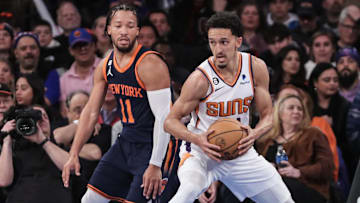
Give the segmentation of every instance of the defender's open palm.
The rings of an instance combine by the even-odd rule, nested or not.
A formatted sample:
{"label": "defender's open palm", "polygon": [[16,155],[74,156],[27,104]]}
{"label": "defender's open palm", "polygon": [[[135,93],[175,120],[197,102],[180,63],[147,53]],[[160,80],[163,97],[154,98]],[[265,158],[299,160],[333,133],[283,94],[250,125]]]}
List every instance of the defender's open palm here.
{"label": "defender's open palm", "polygon": [[69,180],[71,171],[74,171],[75,169],[75,174],[78,176],[80,176],[80,165],[78,156],[70,156],[69,160],[65,163],[64,168],[63,166],[62,177],[63,183],[65,188],[69,187]]}
{"label": "defender's open palm", "polygon": [[146,170],[145,171],[143,177],[143,183],[141,186],[143,189],[143,194],[148,200],[152,195],[152,199],[156,199],[157,195],[160,195],[161,191],[161,181],[162,177],[161,168],[157,166],[150,164]]}
{"label": "defender's open palm", "polygon": [[216,145],[209,143],[207,137],[215,131],[211,130],[201,134],[199,134],[199,137],[197,143],[194,144],[196,144],[202,149],[204,153],[212,159],[219,162],[222,160],[218,159],[222,156],[221,155],[218,151],[220,150],[220,147]]}

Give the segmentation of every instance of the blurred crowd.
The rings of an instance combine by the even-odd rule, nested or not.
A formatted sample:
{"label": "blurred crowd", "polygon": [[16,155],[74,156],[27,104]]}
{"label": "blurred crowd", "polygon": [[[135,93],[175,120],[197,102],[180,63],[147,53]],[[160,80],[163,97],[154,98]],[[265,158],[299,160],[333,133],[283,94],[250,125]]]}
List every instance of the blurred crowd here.
{"label": "blurred crowd", "polygon": [[[122,129],[114,96],[108,90],[94,134],[80,153],[82,164],[82,176],[73,179],[70,189],[63,188],[61,181],[62,160],[68,156],[68,152],[75,134],[80,113],[88,100],[93,84],[92,76],[99,62],[111,52],[112,44],[104,32],[106,25],[106,14],[111,7],[120,3],[131,3],[138,9],[140,30],[138,40],[143,46],[158,51],[167,62],[175,99],[180,93],[182,84],[197,65],[211,55],[204,30],[206,21],[212,14],[222,11],[233,11],[239,16],[243,30],[242,46],[239,51],[251,53],[266,62],[270,76],[269,89],[274,101],[274,128],[257,142],[258,151],[273,163],[277,145],[283,145],[289,156],[288,171],[279,169],[281,175],[297,180],[302,184],[300,191],[308,189],[314,190],[322,200],[347,198],[360,155],[360,53],[360,3],[355,0],[170,0],[97,0],[90,1],[77,0],[14,0],[0,2],[0,112],[3,127],[0,132],[7,132],[15,127],[13,122],[7,121],[5,112],[15,105],[39,108],[48,119],[50,129],[41,128],[38,138],[47,137],[55,146],[41,143],[47,150],[33,149],[33,159],[27,159],[28,148],[34,148],[40,141],[20,138],[20,142],[9,138],[1,139],[0,171],[5,170],[14,172],[0,177],[0,185],[3,189],[0,198],[0,202],[20,202],[20,197],[27,202],[48,202],[45,197],[38,197],[36,191],[49,191],[50,186],[60,193],[43,195],[61,202],[79,202],[86,189],[86,184],[98,161],[111,145]],[[231,197],[220,184],[218,201],[222,202]],[[252,113],[252,126],[256,125],[258,115],[255,108]],[[285,181],[290,189],[301,187],[291,181]],[[299,122],[285,122],[294,120],[293,112],[300,118]],[[34,193],[26,195],[22,194],[31,188]],[[305,197],[301,193],[297,193],[298,198]],[[330,196],[338,193],[338,197]]]}

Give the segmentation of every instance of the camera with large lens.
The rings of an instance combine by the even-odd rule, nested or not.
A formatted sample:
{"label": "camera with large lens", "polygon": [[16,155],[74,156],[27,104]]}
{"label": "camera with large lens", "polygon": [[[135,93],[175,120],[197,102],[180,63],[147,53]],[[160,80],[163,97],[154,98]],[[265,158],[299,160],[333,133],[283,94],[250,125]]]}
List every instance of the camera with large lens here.
{"label": "camera with large lens", "polygon": [[17,106],[13,107],[11,107],[4,115],[3,124],[4,124],[8,121],[15,119],[16,124],[15,129],[16,130],[11,131],[10,134],[13,138],[18,138],[24,136],[29,136],[35,134],[37,131],[37,121],[41,120],[42,118],[42,113],[40,110],[36,110],[31,107]]}

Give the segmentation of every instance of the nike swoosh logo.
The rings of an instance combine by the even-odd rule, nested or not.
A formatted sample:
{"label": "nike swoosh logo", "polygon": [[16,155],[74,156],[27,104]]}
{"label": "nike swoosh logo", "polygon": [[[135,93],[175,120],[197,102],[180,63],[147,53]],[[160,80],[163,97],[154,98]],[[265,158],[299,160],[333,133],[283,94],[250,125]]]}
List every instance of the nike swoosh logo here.
{"label": "nike swoosh logo", "polygon": [[215,92],[225,87],[223,85],[222,87],[215,89]]}

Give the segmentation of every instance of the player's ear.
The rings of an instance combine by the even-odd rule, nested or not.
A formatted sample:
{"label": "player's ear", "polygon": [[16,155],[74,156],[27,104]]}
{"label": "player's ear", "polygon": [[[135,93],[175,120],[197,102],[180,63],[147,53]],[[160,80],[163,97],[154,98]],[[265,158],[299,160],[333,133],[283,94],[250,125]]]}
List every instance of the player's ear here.
{"label": "player's ear", "polygon": [[107,36],[110,36],[111,34],[111,26],[109,25],[107,25],[106,30],[106,32],[105,32]]}
{"label": "player's ear", "polygon": [[236,37],[235,41],[236,39],[236,47],[239,48],[241,47],[242,43],[242,37]]}
{"label": "player's ear", "polygon": [[140,27],[135,27],[137,28],[136,37],[138,36],[140,31]]}

